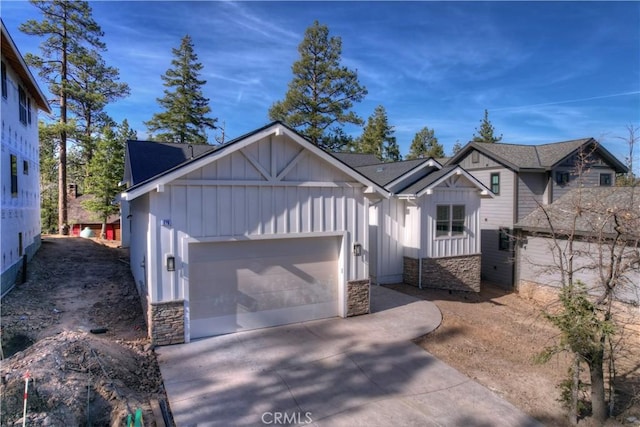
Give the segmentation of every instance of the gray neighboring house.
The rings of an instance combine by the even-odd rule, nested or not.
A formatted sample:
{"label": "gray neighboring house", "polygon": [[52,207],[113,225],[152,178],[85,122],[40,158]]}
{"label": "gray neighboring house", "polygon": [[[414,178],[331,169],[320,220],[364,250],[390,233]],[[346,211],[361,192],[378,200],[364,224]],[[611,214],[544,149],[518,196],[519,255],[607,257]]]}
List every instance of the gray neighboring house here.
{"label": "gray neighboring house", "polygon": [[[628,170],[621,162],[592,137],[540,145],[524,145],[500,143],[486,143],[470,142],[448,161],[447,165],[457,164],[461,166],[491,190],[496,197],[481,200],[482,278],[508,289],[513,288],[517,272],[514,261],[513,226],[540,205],[549,205],[572,189],[579,187],[610,187],[614,185],[616,174],[624,173]],[[577,165],[587,163],[589,167],[577,174]]]}
{"label": "gray neighboring house", "polygon": [[[615,299],[640,304],[640,188],[626,187],[603,188],[596,187],[571,190],[545,209],[538,207],[515,225],[518,244],[516,248],[517,278],[517,289],[526,291],[528,287],[542,285],[556,287],[562,286],[558,247],[563,251],[562,259],[572,254],[568,249],[568,236],[574,233],[573,250],[574,279],[581,281],[599,295],[603,290],[603,280],[613,271],[619,275],[619,282],[614,291]],[[614,215],[618,218],[619,240],[614,244],[616,233]],[[612,263],[611,250],[623,256]],[[549,222],[554,226],[552,231]]]}

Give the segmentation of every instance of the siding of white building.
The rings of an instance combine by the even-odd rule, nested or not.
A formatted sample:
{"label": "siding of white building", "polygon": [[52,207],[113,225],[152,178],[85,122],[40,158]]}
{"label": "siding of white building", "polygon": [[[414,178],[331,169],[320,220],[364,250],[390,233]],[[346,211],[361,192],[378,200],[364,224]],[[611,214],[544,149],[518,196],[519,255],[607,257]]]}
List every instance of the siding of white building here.
{"label": "siding of white building", "polygon": [[2,23],[2,82],[3,90],[0,99],[1,133],[0,141],[1,209],[0,235],[1,265],[1,294],[8,292],[14,285],[24,256],[30,259],[40,246],[41,223],[40,216],[39,144],[38,131],[38,111],[40,107],[49,113],[49,107]]}

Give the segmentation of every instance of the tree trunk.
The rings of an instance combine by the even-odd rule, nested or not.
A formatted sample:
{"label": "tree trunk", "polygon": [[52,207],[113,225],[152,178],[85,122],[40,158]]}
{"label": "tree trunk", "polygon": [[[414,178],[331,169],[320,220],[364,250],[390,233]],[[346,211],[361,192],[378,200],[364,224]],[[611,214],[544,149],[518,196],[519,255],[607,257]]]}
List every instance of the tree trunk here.
{"label": "tree trunk", "polygon": [[60,115],[60,121],[62,125],[62,129],[60,137],[59,162],[59,175],[58,179],[59,183],[58,208],[58,219],[59,233],[63,235],[67,235],[69,231],[68,225],[67,192],[67,132],[66,128],[67,122],[67,95],[66,91],[67,73],[67,47],[66,18],[63,27],[62,58],[61,72]]}
{"label": "tree trunk", "polygon": [[592,415],[593,419],[600,423],[604,423],[607,418],[608,412],[606,402],[604,378],[603,361],[604,352],[601,348],[593,357],[589,364],[591,383],[591,393]]}
{"label": "tree trunk", "polygon": [[102,224],[101,228],[100,237],[101,239],[105,239],[107,238],[106,233],[106,221],[103,221]]}
{"label": "tree trunk", "polygon": [[579,416],[578,409],[579,389],[580,383],[580,359],[578,355],[574,355],[573,365],[572,372],[572,378],[571,399],[569,411],[569,421],[571,425],[578,425],[578,420]]}

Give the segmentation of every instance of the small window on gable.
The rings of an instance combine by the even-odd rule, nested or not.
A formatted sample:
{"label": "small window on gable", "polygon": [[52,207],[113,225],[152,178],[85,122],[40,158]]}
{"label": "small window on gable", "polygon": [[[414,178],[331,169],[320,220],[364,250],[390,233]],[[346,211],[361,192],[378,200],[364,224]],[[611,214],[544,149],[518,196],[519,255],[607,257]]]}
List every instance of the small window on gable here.
{"label": "small window on gable", "polygon": [[479,163],[479,152],[475,150],[472,152],[471,159],[472,163]]}
{"label": "small window on gable", "polygon": [[555,175],[556,179],[556,183],[559,185],[565,185],[569,183],[570,177],[569,172],[556,172]]}
{"label": "small window on gable", "polygon": [[500,193],[500,174],[498,173],[493,173],[490,175],[491,185],[491,190],[494,194],[499,195]]}
{"label": "small window on gable", "polygon": [[4,62],[1,62],[1,81],[2,93],[2,97],[6,99],[8,95],[7,78],[6,66]]}
{"label": "small window on gable", "polygon": [[612,184],[611,174],[607,173],[601,173],[600,176],[600,186],[611,186]]}

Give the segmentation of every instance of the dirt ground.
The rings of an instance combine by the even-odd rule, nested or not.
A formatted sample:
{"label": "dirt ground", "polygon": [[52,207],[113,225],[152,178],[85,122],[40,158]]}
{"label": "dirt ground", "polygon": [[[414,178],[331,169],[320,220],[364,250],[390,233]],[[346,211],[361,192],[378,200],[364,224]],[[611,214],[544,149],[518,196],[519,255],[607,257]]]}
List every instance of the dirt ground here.
{"label": "dirt ground", "polygon": [[[143,408],[145,426],[153,426],[158,418],[150,406],[166,408],[166,396],[155,356],[146,337],[146,328],[139,299],[129,270],[127,252],[99,240],[51,236],[43,238],[42,247],[29,265],[27,282],[18,286],[2,300],[0,330],[4,359],[0,367],[0,426],[21,425],[25,373],[30,373],[27,425],[50,426],[122,426],[128,414]],[[539,300],[508,293],[486,284],[480,294],[418,289],[407,285],[392,285],[391,288],[435,302],[443,313],[443,323],[438,329],[417,342],[425,349],[508,400],[548,426],[565,426],[565,412],[558,400],[559,392],[556,386],[566,375],[569,359],[563,355],[544,365],[534,364],[533,357],[557,338],[557,333],[541,316],[543,305]],[[622,411],[606,425],[640,425],[640,338],[633,336],[633,346],[618,368],[618,376],[624,380],[620,387],[625,404]]]}
{"label": "dirt ground", "polygon": [[145,426],[156,425],[151,403],[157,408],[166,407],[166,397],[154,352],[150,347],[140,302],[129,270],[126,250],[110,247],[106,241],[68,237],[45,236],[40,249],[28,266],[27,282],[19,285],[2,299],[0,328],[4,359],[0,367],[1,393],[0,426],[22,425],[23,397],[26,372],[30,373],[27,425],[50,426],[95,426],[124,425],[128,414],[134,414],[138,408],[142,409]]}
{"label": "dirt ground", "polygon": [[[557,338],[557,331],[540,315],[551,299],[548,295],[540,299],[531,299],[512,293],[508,293],[495,286],[483,283],[483,290],[479,294],[422,289],[406,285],[390,285],[389,287],[414,296],[434,302],[442,312],[443,322],[437,330],[419,340],[418,344],[434,355],[490,389],[547,426],[567,426],[566,412],[558,400],[560,393],[556,385],[566,378],[570,360],[567,355],[559,355],[546,364],[535,364],[534,358],[542,349],[554,343]],[[606,425],[640,425],[640,336],[629,336],[629,351],[618,367],[618,375],[624,382],[618,386],[623,395],[618,398],[626,403],[615,418],[608,421]],[[583,419],[579,425],[590,425],[590,419]],[[637,307],[630,309],[639,312]]]}

